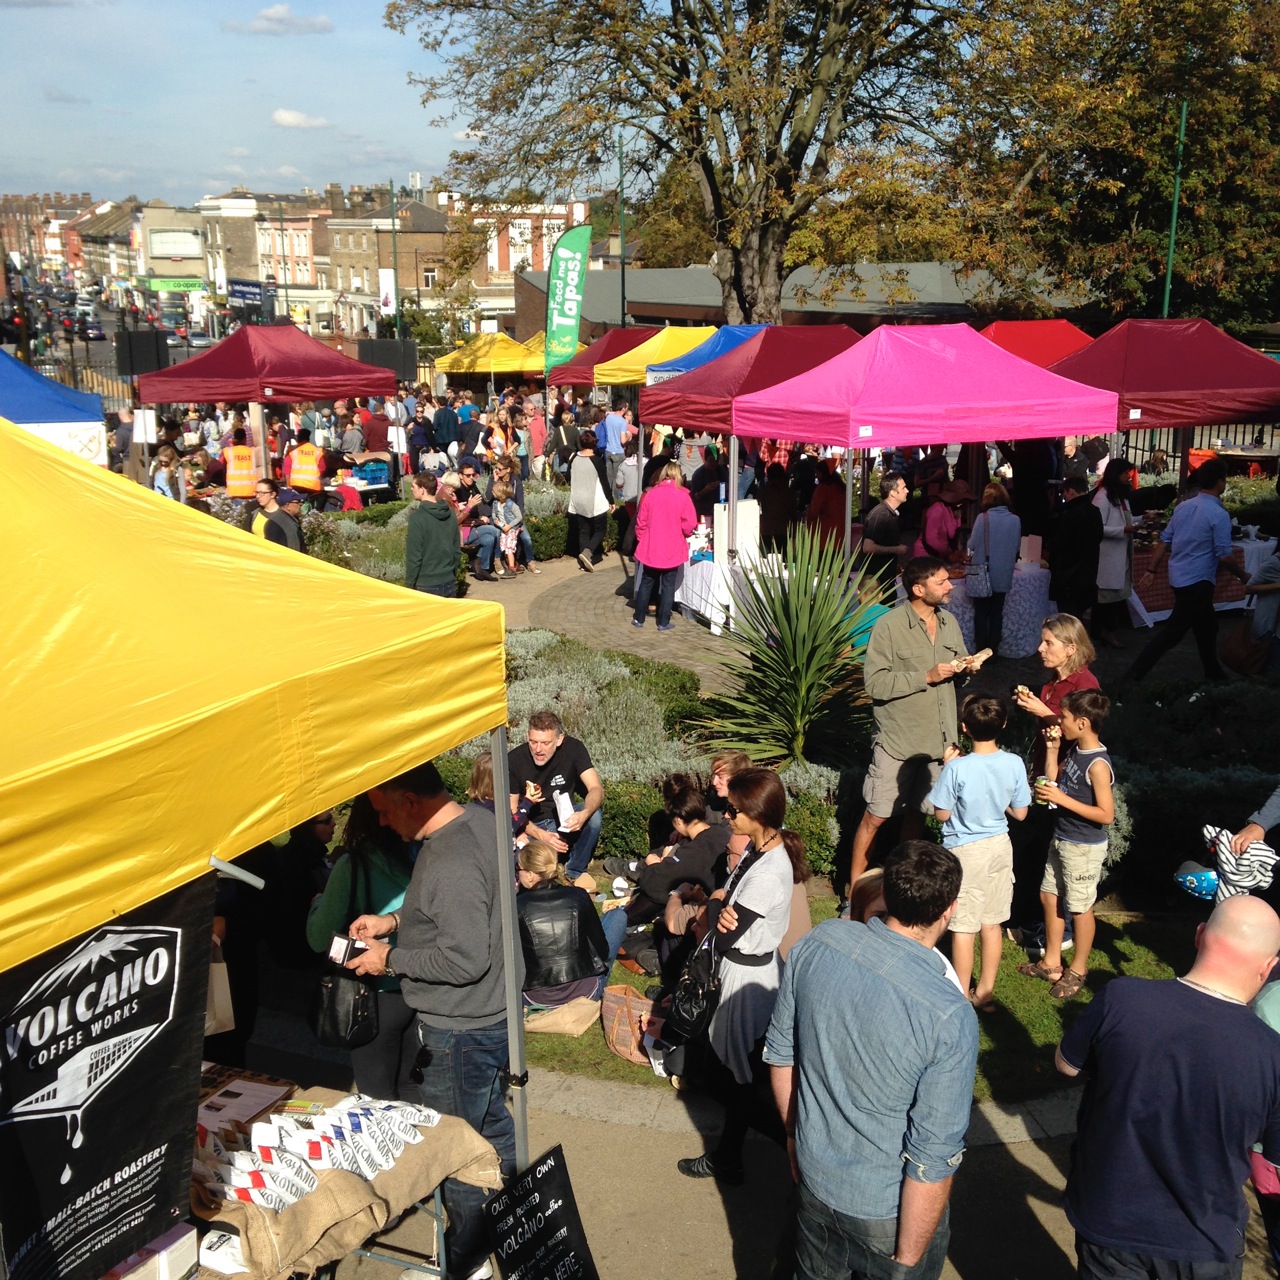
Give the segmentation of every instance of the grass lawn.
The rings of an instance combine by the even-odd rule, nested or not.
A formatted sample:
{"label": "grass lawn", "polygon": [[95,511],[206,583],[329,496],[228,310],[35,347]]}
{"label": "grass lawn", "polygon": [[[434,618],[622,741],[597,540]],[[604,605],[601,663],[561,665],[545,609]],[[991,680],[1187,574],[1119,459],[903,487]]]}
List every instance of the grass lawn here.
{"label": "grass lawn", "polygon": [[[1166,979],[1188,968],[1194,955],[1195,915],[1191,912],[1158,918],[1120,914],[1100,916],[1086,993],[1069,1002],[1054,1001],[1045,982],[1018,974],[1016,966],[1027,958],[1024,950],[1007,941],[996,985],[997,1011],[979,1018],[980,1048],[974,1099],[1016,1103],[1044,1095],[1068,1084],[1053,1065],[1054,1050],[1064,1031],[1101,987],[1116,975]],[[670,1083],[610,1052],[599,1026],[593,1026],[581,1038],[539,1034],[526,1037],[527,1059],[532,1066],[595,1078],[667,1089]],[[836,899],[830,895],[810,898],[810,910],[815,924],[835,916]],[[627,983],[643,991],[655,979],[630,973],[615,964],[611,981]]]}

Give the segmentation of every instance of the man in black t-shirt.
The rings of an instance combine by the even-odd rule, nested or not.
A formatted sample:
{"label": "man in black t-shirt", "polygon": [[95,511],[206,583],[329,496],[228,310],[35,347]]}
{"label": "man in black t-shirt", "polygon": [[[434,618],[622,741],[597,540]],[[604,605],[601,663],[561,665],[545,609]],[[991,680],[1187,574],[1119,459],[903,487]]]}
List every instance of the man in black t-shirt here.
{"label": "man in black t-shirt", "polygon": [[[513,815],[520,800],[529,794],[530,783],[537,790],[530,796],[535,802],[528,825],[542,829],[539,837],[561,854],[568,854],[567,873],[571,882],[585,873],[597,847],[601,831],[603,795],[602,782],[582,741],[566,736],[559,716],[548,710],[531,714],[526,742],[509,752],[510,799]],[[574,796],[582,796],[582,804],[573,805]],[[560,821],[561,810],[568,810],[567,819]],[[558,810],[557,796],[563,797]]]}
{"label": "man in black t-shirt", "polygon": [[868,575],[877,577],[885,585],[889,587],[897,573],[899,558],[908,554],[908,547],[902,542],[899,526],[899,510],[909,497],[909,492],[905,479],[898,472],[888,471],[882,477],[880,484],[881,502],[869,512],[864,523],[861,546],[861,551],[866,561]]}
{"label": "man in black t-shirt", "polygon": [[1237,895],[1222,902],[1196,932],[1197,957],[1188,974],[1171,982],[1121,977],[1106,985],[1068,1030],[1057,1051],[1057,1068],[1067,1076],[1085,1075],[1088,1083],[1080,1106],[1077,1141],[1065,1196],[1066,1214],[1077,1233],[1078,1274],[1084,1280],[1156,1276],[1239,1277],[1249,1211],[1241,1190],[1250,1170],[1250,1147],[1259,1141],[1265,1162],[1280,1162],[1280,1037],[1248,1008],[1270,974],[1280,945],[1280,918],[1259,898]]}

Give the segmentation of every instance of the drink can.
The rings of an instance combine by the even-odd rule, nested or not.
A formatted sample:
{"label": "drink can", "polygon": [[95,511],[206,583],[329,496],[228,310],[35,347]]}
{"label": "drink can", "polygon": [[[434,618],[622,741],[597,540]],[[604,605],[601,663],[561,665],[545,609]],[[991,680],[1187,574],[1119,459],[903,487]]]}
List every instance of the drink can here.
{"label": "drink can", "polygon": [[[1040,786],[1049,784],[1052,780],[1045,776],[1039,776],[1034,781],[1034,786],[1038,788]],[[1049,802],[1036,795],[1034,802],[1038,805],[1047,805]]]}

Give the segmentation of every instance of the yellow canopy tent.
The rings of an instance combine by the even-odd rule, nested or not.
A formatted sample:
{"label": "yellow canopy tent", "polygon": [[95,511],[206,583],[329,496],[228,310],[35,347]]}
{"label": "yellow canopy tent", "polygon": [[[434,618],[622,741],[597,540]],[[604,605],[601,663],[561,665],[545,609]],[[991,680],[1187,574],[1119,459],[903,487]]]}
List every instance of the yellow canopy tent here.
{"label": "yellow canopy tent", "polygon": [[716,331],[715,326],[697,327],[671,327],[662,329],[653,337],[615,359],[595,366],[594,377],[597,386],[643,385],[646,381],[646,370],[648,366],[677,358],[710,338]]}
{"label": "yellow canopy tent", "polygon": [[530,366],[530,353],[528,348],[503,334],[481,334],[461,348],[435,361],[435,370],[448,374],[462,374],[467,373],[492,375],[523,374]]}
{"label": "yellow canopy tent", "polygon": [[[522,344],[533,354],[534,360],[527,365],[525,372],[530,375],[543,376],[545,364],[546,331],[542,329]],[[586,350],[586,344],[577,342],[574,356]]]}

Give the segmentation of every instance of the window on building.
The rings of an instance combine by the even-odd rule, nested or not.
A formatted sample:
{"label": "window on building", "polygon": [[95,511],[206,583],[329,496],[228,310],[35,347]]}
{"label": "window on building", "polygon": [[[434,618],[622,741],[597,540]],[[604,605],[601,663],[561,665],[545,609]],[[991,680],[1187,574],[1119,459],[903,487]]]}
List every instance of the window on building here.
{"label": "window on building", "polygon": [[367,251],[368,246],[366,233],[361,233],[361,251]]}
{"label": "window on building", "polygon": [[422,287],[428,289],[435,289],[437,282],[437,269],[433,267],[422,267]]}
{"label": "window on building", "polygon": [[367,267],[363,271],[363,292],[368,293],[369,291],[369,273]]}

